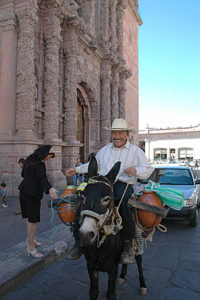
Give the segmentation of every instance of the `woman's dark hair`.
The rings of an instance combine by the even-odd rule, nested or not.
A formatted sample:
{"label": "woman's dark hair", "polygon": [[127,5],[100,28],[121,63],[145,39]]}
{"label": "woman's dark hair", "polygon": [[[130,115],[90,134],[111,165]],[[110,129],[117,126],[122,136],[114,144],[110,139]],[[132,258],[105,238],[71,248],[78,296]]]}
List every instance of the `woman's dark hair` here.
{"label": "woman's dark hair", "polygon": [[44,159],[48,155],[50,150],[53,147],[50,145],[45,145],[41,146],[37,149],[31,154],[27,157],[26,161],[26,165],[27,167],[35,164],[36,163],[37,163]]}
{"label": "woman's dark hair", "polygon": [[45,158],[49,153],[49,152],[52,147],[51,145],[43,145],[41,146],[37,149],[34,151],[33,155],[34,155],[36,159],[41,159],[41,160]]}
{"label": "woman's dark hair", "polygon": [[3,183],[1,183],[1,187],[4,187],[5,189],[6,185],[3,181]]}
{"label": "woman's dark hair", "polygon": [[21,158],[18,160],[18,164],[22,163],[24,166],[25,160],[24,158]]}

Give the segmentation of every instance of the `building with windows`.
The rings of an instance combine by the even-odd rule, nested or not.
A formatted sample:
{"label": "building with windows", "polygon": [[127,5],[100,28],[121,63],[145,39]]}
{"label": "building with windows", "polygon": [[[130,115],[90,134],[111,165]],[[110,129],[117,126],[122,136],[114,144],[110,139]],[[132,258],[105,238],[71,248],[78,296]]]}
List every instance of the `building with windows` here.
{"label": "building with windows", "polygon": [[[67,168],[75,165],[76,158],[79,154],[82,162],[86,162],[89,154],[96,151],[110,140],[110,132],[106,131],[105,126],[110,127],[112,120],[119,117],[126,118],[130,126],[134,127],[138,132],[138,29],[142,22],[138,13],[138,0],[13,0],[0,0],[0,7],[0,152],[0,169],[1,179],[7,183],[9,196],[17,193],[17,188],[20,178],[20,172],[17,162],[20,157],[26,157],[42,144],[51,144],[57,157],[47,163],[48,175],[52,183],[58,188],[65,187],[66,179],[63,173]],[[136,134],[133,141],[138,142],[138,134]]]}
{"label": "building with windows", "polygon": [[140,130],[139,135],[139,141],[140,147],[144,150],[149,161],[154,161],[187,160],[193,160],[200,159],[200,124],[196,126],[184,127],[172,128],[160,129],[146,128],[146,130]]}

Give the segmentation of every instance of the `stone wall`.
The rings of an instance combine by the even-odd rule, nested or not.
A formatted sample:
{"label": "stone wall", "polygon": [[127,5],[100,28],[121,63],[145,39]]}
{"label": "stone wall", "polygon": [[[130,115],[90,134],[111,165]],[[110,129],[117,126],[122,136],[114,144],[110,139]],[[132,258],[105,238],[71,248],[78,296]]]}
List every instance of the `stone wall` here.
{"label": "stone wall", "polygon": [[123,41],[123,52],[128,72],[126,70],[127,77],[129,76],[126,82],[126,93],[125,112],[126,118],[128,123],[132,125],[135,129],[133,139],[135,144],[139,145],[139,98],[138,75],[138,26],[143,24],[138,13],[138,6],[137,1],[133,1],[127,0],[127,7],[124,14],[123,31],[124,36]]}
{"label": "stone wall", "polygon": [[[66,178],[63,173],[67,168],[75,165],[76,158],[83,146],[82,160],[86,161],[90,152],[96,152],[102,146],[110,141],[110,132],[105,130],[105,126],[110,126],[113,119],[119,117],[126,117],[130,125],[138,126],[138,92],[137,77],[129,81],[126,89],[126,79],[133,74],[137,73],[137,28],[136,24],[139,20],[129,13],[134,10],[137,16],[136,9],[137,1],[127,1],[119,0],[21,0],[1,0],[0,5],[0,146],[0,177],[7,183],[9,195],[16,195],[21,171],[16,163],[20,157],[26,157],[40,145],[45,144],[51,144],[56,155],[55,159],[47,163],[48,176],[53,185],[59,188],[64,188],[67,183]],[[130,60],[129,50],[123,47],[124,39],[126,45],[127,35],[123,35],[127,26],[131,28],[134,22],[135,26],[132,35],[134,51],[135,51],[134,60]],[[81,106],[84,142],[77,140],[78,133],[77,126],[80,116],[78,112],[78,102]],[[128,19],[124,23],[124,15]]]}

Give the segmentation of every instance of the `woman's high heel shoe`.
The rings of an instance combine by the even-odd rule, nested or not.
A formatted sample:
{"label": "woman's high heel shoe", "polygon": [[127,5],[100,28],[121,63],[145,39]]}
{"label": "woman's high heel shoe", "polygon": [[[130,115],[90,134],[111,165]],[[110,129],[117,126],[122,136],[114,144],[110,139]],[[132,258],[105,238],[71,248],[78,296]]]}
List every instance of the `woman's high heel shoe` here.
{"label": "woman's high heel shoe", "polygon": [[28,247],[27,250],[28,256],[31,255],[33,256],[31,257],[38,258],[43,256],[43,254],[42,253],[38,253],[36,249],[35,249],[31,251]]}
{"label": "woman's high heel shoe", "polygon": [[[34,246],[37,247],[41,246],[42,244],[43,243],[36,241],[38,240],[34,240]],[[28,238],[26,241],[27,248],[29,246],[28,242]]]}
{"label": "woman's high heel shoe", "polygon": [[34,240],[34,245],[37,247],[41,246],[42,243],[36,240]]}

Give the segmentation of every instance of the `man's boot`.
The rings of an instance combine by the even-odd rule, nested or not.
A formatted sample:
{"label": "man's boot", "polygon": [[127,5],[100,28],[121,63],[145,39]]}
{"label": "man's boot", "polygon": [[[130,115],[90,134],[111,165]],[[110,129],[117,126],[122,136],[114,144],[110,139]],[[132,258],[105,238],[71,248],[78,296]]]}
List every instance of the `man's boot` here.
{"label": "man's boot", "polygon": [[82,256],[83,252],[83,250],[80,244],[80,241],[78,240],[77,239],[73,247],[73,248],[70,249],[66,255],[67,258],[70,259],[74,260],[78,259]]}
{"label": "man's boot", "polygon": [[121,258],[120,260],[122,264],[132,264],[134,261],[132,245],[132,241],[130,240],[125,240],[123,244],[123,250],[121,254]]}

